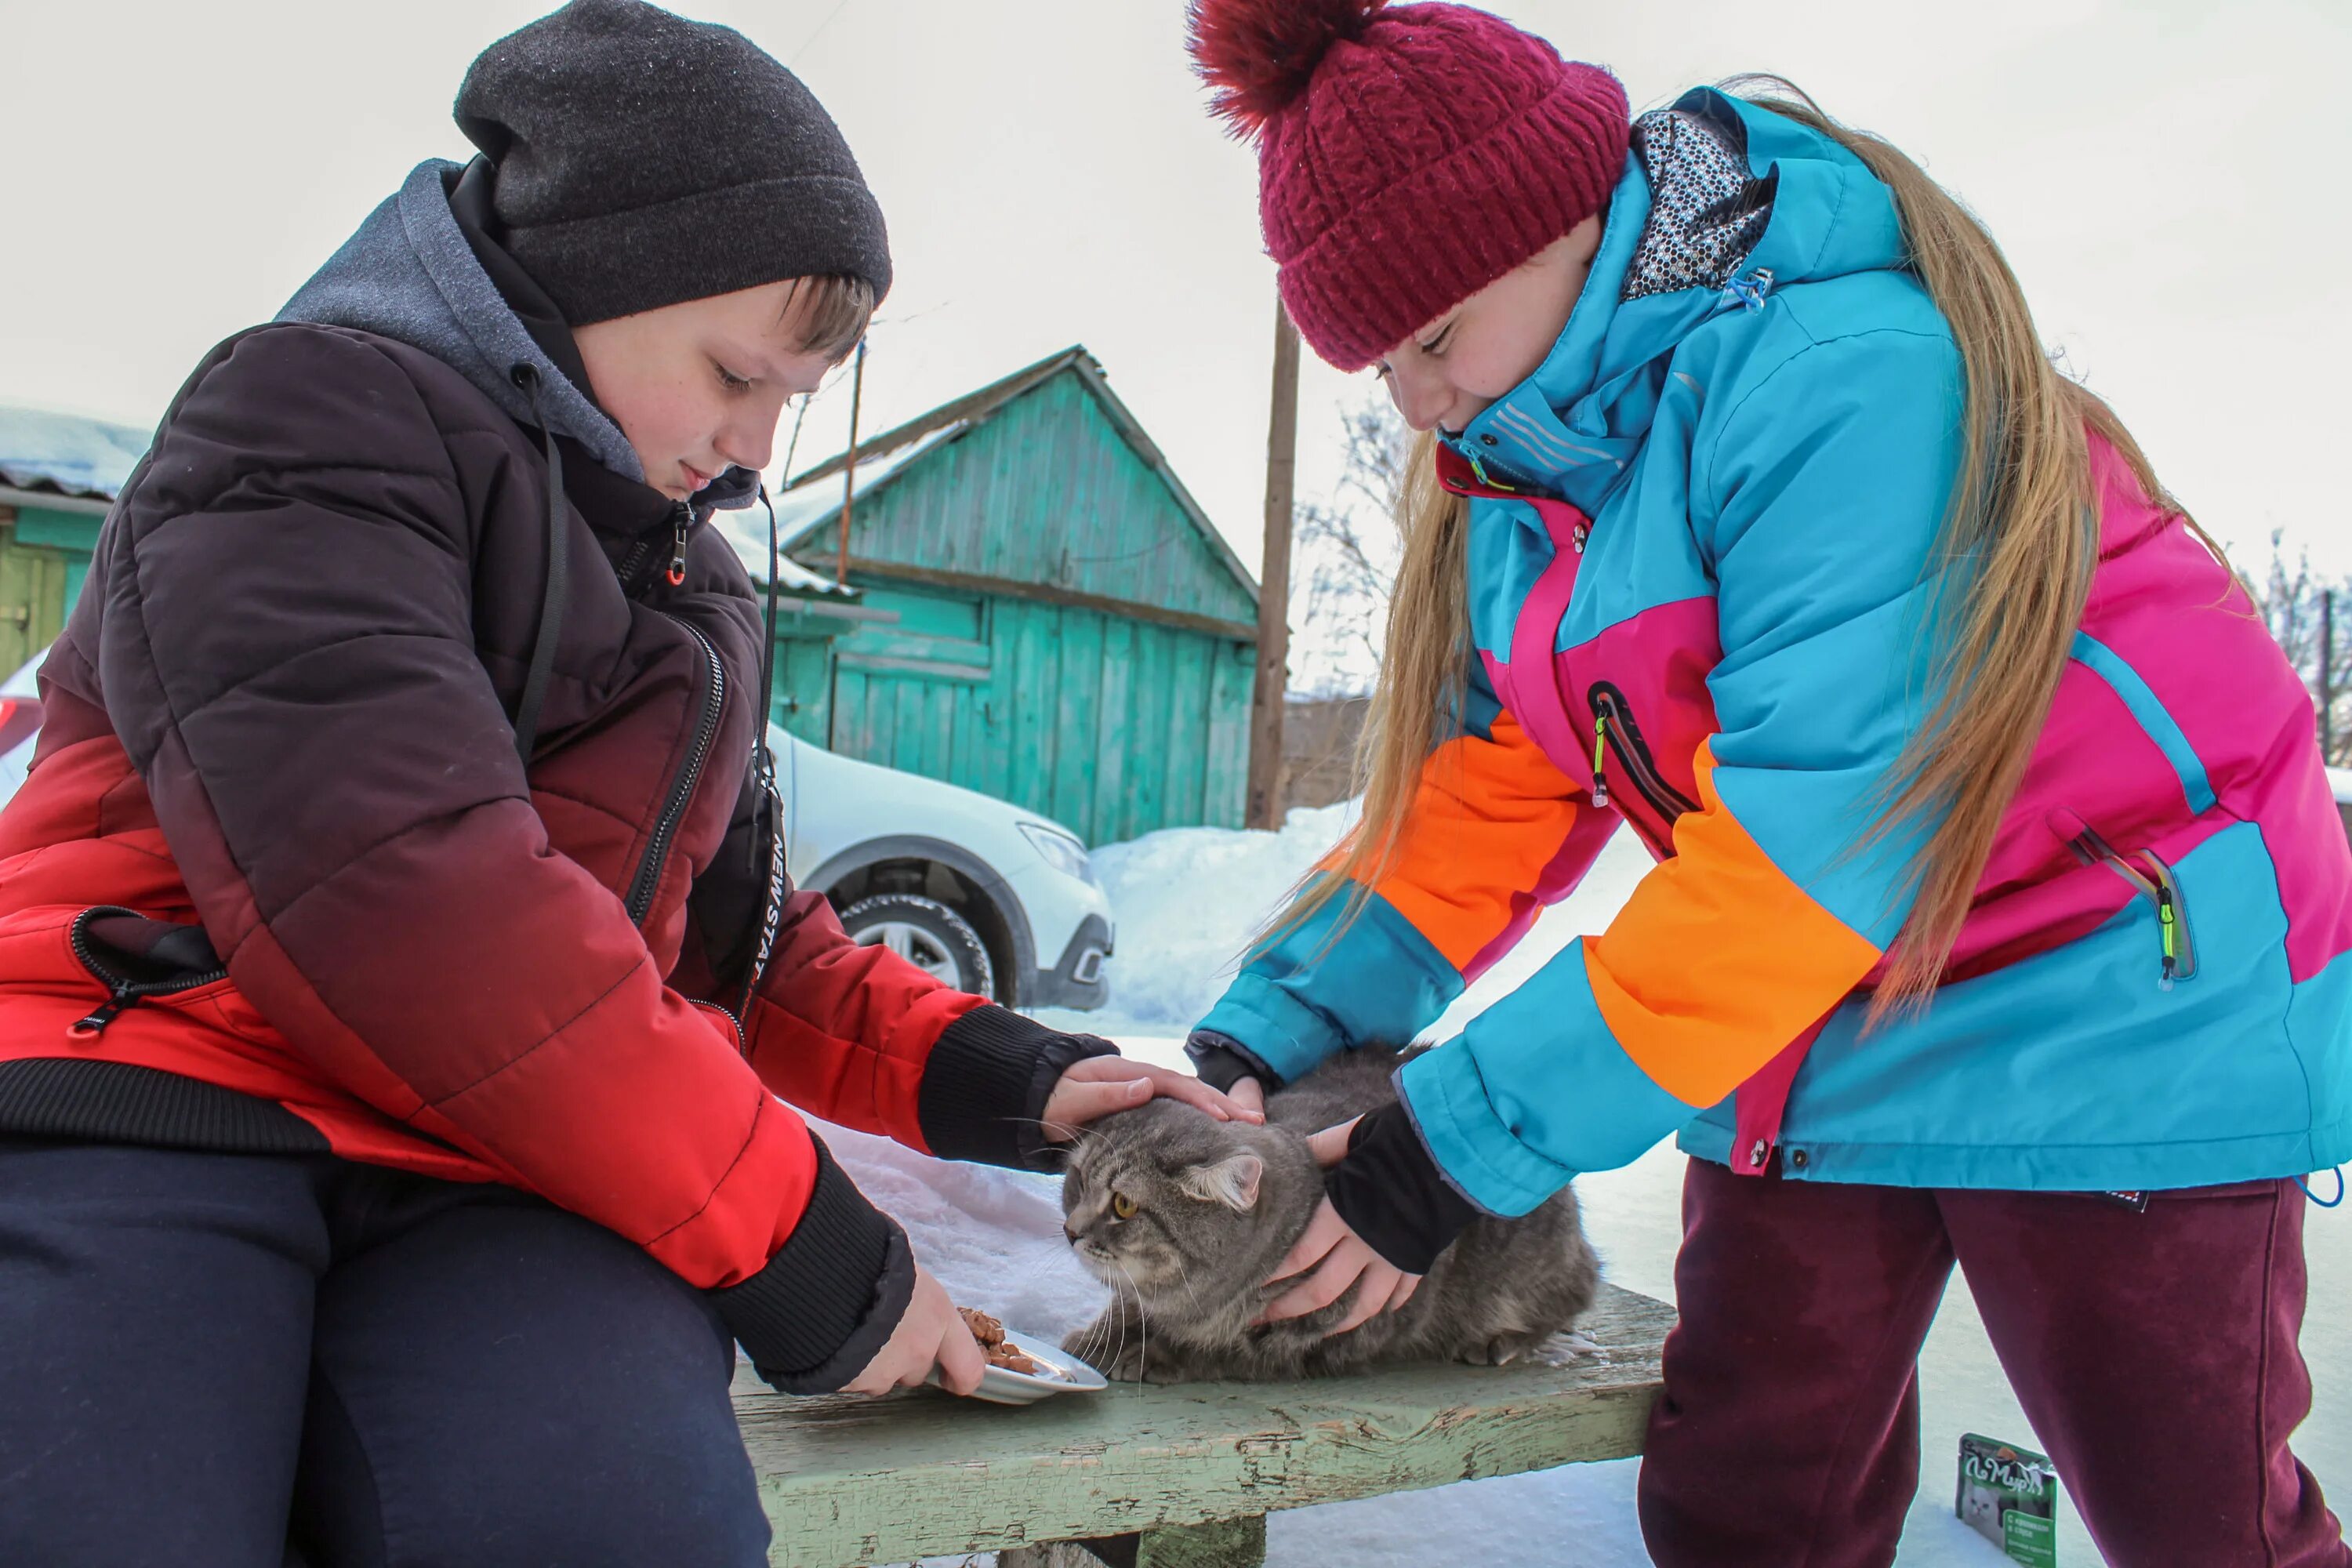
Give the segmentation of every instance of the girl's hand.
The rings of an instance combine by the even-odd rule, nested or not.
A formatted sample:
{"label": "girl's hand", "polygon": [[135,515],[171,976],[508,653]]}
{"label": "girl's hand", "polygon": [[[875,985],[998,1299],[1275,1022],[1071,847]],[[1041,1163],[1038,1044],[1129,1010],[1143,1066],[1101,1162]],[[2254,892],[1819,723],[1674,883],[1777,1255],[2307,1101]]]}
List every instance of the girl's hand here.
{"label": "girl's hand", "polygon": [[917,1264],[914,1289],[907,1309],[887,1343],[843,1391],[872,1397],[926,1383],[936,1370],[940,1385],[951,1393],[967,1396],[979,1386],[986,1359],[963,1320],[929,1271]]}
{"label": "girl's hand", "polygon": [[1229,1100],[1247,1110],[1258,1112],[1262,1121],[1265,1105],[1265,1091],[1261,1081],[1254,1077],[1244,1077],[1234,1081],[1226,1091]]}
{"label": "girl's hand", "polygon": [[1349,1331],[1381,1312],[1400,1308],[1417,1289],[1423,1276],[1402,1272],[1384,1259],[1353,1232],[1327,1198],[1321,1203],[1303,1235],[1265,1283],[1270,1285],[1314,1270],[1265,1309],[1260,1323],[1301,1317],[1327,1307],[1355,1289],[1354,1303],[1347,1314],[1328,1331],[1334,1335]]}
{"label": "girl's hand", "polygon": [[1064,1072],[1048,1099],[1042,1118],[1045,1138],[1054,1142],[1069,1142],[1082,1126],[1104,1116],[1142,1105],[1158,1095],[1184,1101],[1222,1121],[1264,1121],[1263,1107],[1246,1106],[1191,1075],[1113,1056],[1100,1056],[1081,1060]]}
{"label": "girl's hand", "polygon": [[[1327,1198],[1320,1204],[1308,1226],[1265,1284],[1288,1279],[1312,1268],[1314,1272],[1268,1306],[1259,1321],[1272,1321],[1307,1315],[1336,1301],[1353,1286],[1357,1292],[1353,1308],[1329,1331],[1336,1336],[1381,1313],[1402,1306],[1416,1291],[1423,1276],[1405,1272],[1384,1260],[1349,1227]],[[1328,1170],[1344,1159],[1359,1117],[1311,1135],[1307,1144],[1318,1165]]]}

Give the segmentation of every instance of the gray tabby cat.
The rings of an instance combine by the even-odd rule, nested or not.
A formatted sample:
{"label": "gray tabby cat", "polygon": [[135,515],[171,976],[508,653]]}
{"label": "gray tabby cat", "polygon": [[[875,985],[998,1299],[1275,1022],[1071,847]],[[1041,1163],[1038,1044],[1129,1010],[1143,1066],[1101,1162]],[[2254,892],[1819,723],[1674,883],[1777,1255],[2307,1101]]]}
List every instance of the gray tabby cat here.
{"label": "gray tabby cat", "polygon": [[1115,1291],[1101,1318],[1064,1342],[1114,1381],[1279,1380],[1348,1373],[1378,1363],[1429,1360],[1503,1365],[1568,1328],[1593,1300],[1599,1270],[1570,1189],[1514,1221],[1481,1215],[1444,1252],[1406,1305],[1335,1338],[1325,1331],[1347,1312],[1349,1298],[1307,1317],[1253,1329],[1250,1322],[1283,1290],[1262,1286],[1311,1219],[1325,1190],[1307,1137],[1395,1100],[1391,1077],[1407,1056],[1370,1047],[1347,1053],[1268,1099],[1265,1127],[1220,1121],[1168,1099],[1102,1120],[1080,1137],[1064,1183],[1065,1231],[1080,1263]]}

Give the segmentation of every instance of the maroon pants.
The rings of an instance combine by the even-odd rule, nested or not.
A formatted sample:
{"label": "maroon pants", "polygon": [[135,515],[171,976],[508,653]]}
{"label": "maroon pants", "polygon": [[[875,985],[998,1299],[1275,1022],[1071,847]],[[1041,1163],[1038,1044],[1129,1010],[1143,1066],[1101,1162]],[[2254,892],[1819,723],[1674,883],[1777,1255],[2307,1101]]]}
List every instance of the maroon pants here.
{"label": "maroon pants", "polygon": [[1891,1563],[1919,1474],[1918,1353],[1957,1259],[2011,1383],[2092,1536],[2116,1568],[2352,1568],[2341,1528],[2287,1440],[2310,1406],[2312,1387],[2297,1342],[2305,1305],[2304,1194],[2287,1181],[2156,1195],[2144,1214],[2101,1196],[1906,1189],[1748,1178],[1694,1159],[1685,1183],[1685,1238],[1675,1269],[1681,1320],[1664,1346],[1664,1392],[1652,1418],[1639,1488],[1643,1531],[1658,1568],[1852,1568]]}

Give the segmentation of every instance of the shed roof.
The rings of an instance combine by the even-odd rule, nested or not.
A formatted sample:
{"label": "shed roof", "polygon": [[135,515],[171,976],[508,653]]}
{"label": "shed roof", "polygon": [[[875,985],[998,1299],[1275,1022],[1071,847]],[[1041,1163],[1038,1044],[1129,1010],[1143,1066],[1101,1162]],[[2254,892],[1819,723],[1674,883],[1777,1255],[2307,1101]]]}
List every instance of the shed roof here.
{"label": "shed roof", "polygon": [[[1065,373],[1074,374],[1119,437],[1157,479],[1214,558],[1255,605],[1259,585],[1169,466],[1166,458],[1109,384],[1105,369],[1083,345],[1073,345],[857,445],[855,494],[861,500],[921,465],[919,460],[985,425],[1019,398]],[[793,479],[777,503],[784,549],[791,550],[839,520],[848,454],[835,455]]]}
{"label": "shed roof", "polygon": [[21,490],[96,500],[112,501],[150,444],[152,433],[106,421],[40,409],[0,405],[0,484]]}

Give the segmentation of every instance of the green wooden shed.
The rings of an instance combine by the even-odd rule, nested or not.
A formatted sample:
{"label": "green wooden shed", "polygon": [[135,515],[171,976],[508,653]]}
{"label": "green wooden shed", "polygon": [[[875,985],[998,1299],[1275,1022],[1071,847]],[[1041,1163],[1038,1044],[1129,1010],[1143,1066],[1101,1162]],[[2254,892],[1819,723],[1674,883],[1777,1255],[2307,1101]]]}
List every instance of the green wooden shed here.
{"label": "green wooden shed", "polygon": [[118,490],[150,442],[148,431],[47,410],[0,406],[0,679],[54,641],[79,595],[100,525]]}
{"label": "green wooden shed", "polygon": [[[838,635],[781,639],[779,721],[803,738],[844,753],[982,791],[1056,818],[1097,844],[1170,826],[1242,824],[1258,589],[1086,350],[1074,346],[858,446],[845,582],[868,619],[822,623]],[[787,555],[803,572],[838,578],[845,455],[801,475],[778,501]]]}

